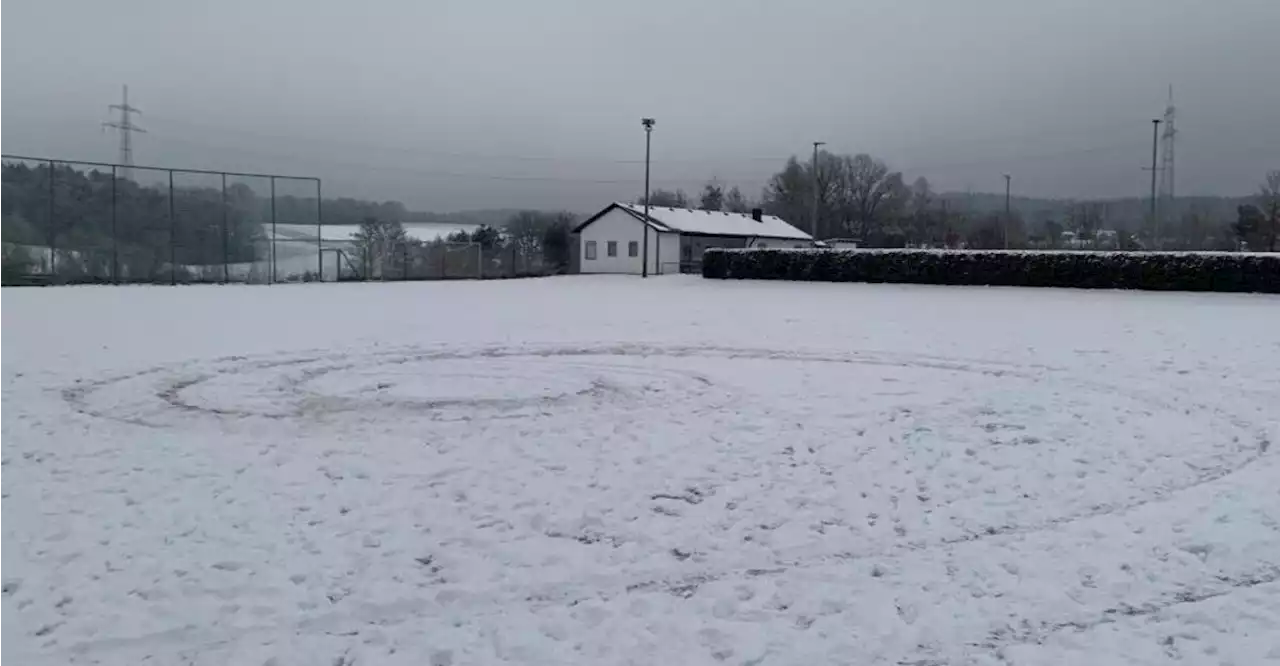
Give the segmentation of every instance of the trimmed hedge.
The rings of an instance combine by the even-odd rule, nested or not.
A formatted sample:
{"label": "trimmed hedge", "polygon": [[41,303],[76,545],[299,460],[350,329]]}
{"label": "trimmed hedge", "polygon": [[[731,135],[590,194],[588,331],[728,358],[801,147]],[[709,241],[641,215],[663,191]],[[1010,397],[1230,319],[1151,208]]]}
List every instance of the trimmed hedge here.
{"label": "trimmed hedge", "polygon": [[850,282],[1056,287],[1081,288],[1280,293],[1280,254],[1187,252],[1087,252],[1039,251],[756,249],[707,249],[702,260],[703,278],[795,280]]}

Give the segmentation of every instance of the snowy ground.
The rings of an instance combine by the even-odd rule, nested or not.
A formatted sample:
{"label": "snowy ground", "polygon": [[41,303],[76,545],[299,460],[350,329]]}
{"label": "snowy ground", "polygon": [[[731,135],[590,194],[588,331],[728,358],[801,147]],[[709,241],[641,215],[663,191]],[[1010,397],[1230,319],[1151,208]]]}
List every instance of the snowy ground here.
{"label": "snowy ground", "polygon": [[8,289],[3,291],[3,658],[24,664],[697,664],[1115,664],[1280,662],[1280,411],[1280,297],[745,282],[582,276],[534,281],[207,287]]}

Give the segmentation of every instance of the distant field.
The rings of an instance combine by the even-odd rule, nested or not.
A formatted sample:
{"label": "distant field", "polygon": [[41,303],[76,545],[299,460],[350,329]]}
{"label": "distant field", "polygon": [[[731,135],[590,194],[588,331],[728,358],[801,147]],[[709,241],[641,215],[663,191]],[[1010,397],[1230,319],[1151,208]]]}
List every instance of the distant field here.
{"label": "distant field", "polygon": [[[356,261],[352,237],[359,229],[359,225],[320,225],[320,243],[317,243],[317,225],[291,224],[277,224],[272,237],[272,225],[263,225],[263,231],[267,241],[258,244],[259,260],[254,262],[233,262],[225,265],[226,277],[233,282],[268,283],[270,272],[271,240],[275,239],[275,279],[281,281],[300,281],[307,273],[314,274],[319,270],[318,255],[320,248],[347,250],[349,260]],[[473,232],[479,225],[420,223],[404,223],[404,228],[410,238],[426,242],[444,238],[459,231]],[[48,273],[50,247],[37,245],[10,245],[22,249],[33,264],[30,270],[34,274]],[[223,280],[224,264],[181,266],[201,281],[219,281]],[[338,273],[334,255],[327,253],[322,273],[325,280],[335,280]],[[81,260],[79,251],[62,249],[59,253],[59,265]],[[168,278],[160,277],[159,282],[165,282]]]}
{"label": "distant field", "polygon": [[[447,236],[458,231],[465,231],[469,233],[477,229],[479,225],[467,225],[424,223],[404,223],[403,227],[410,238],[423,241],[430,241]],[[317,234],[317,225],[287,224],[276,224],[277,237],[282,240],[315,239]],[[328,241],[349,241],[359,229],[359,225],[320,225],[321,240]],[[269,237],[271,231],[271,225],[263,225]]]}

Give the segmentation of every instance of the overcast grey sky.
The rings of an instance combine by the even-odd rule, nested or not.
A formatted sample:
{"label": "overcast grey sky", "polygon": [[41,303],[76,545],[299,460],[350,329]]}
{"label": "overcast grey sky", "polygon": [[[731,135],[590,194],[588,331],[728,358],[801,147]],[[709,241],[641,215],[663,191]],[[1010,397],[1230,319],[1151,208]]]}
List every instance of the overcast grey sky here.
{"label": "overcast grey sky", "polygon": [[1280,1],[1276,0],[700,0],[381,1],[231,0],[205,3],[171,0],[5,0],[3,7],[3,151],[114,161],[117,138],[99,128],[126,82],[148,133],[135,140],[136,163],[310,174],[324,177],[327,194],[400,199],[413,208],[567,207],[582,211],[642,192],[643,116],[654,116],[654,186],[695,188],[712,176],[753,196],[789,154],[809,155],[811,140],[825,140],[835,152],[872,152],[912,178],[925,174],[940,189],[1000,191],[1007,170],[1018,193],[1064,197],[1141,195],[1149,182],[1150,119],[1162,112],[1170,83],[1179,109],[1178,190],[1187,193],[1251,193],[1267,168],[1280,168]]}

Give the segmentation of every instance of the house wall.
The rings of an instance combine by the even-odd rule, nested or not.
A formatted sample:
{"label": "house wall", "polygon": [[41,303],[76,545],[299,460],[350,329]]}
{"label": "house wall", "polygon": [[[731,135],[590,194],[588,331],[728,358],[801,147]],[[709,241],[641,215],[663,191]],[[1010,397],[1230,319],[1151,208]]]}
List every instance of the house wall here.
{"label": "house wall", "polygon": [[681,248],[681,235],[676,233],[661,233],[656,235],[660,238],[659,254],[655,259],[658,263],[656,271],[661,274],[680,274]]}
{"label": "house wall", "polygon": [[[577,245],[578,262],[581,273],[641,274],[642,268],[644,224],[624,211],[614,209],[596,220],[580,232]],[[649,273],[654,274],[659,272],[659,261],[666,272],[675,273],[678,265],[680,248],[678,234],[649,231]],[[608,257],[608,241],[617,241],[617,257]],[[637,257],[629,257],[628,244],[633,241],[639,244]],[[596,243],[595,259],[588,259],[587,246],[591,241]]]}

